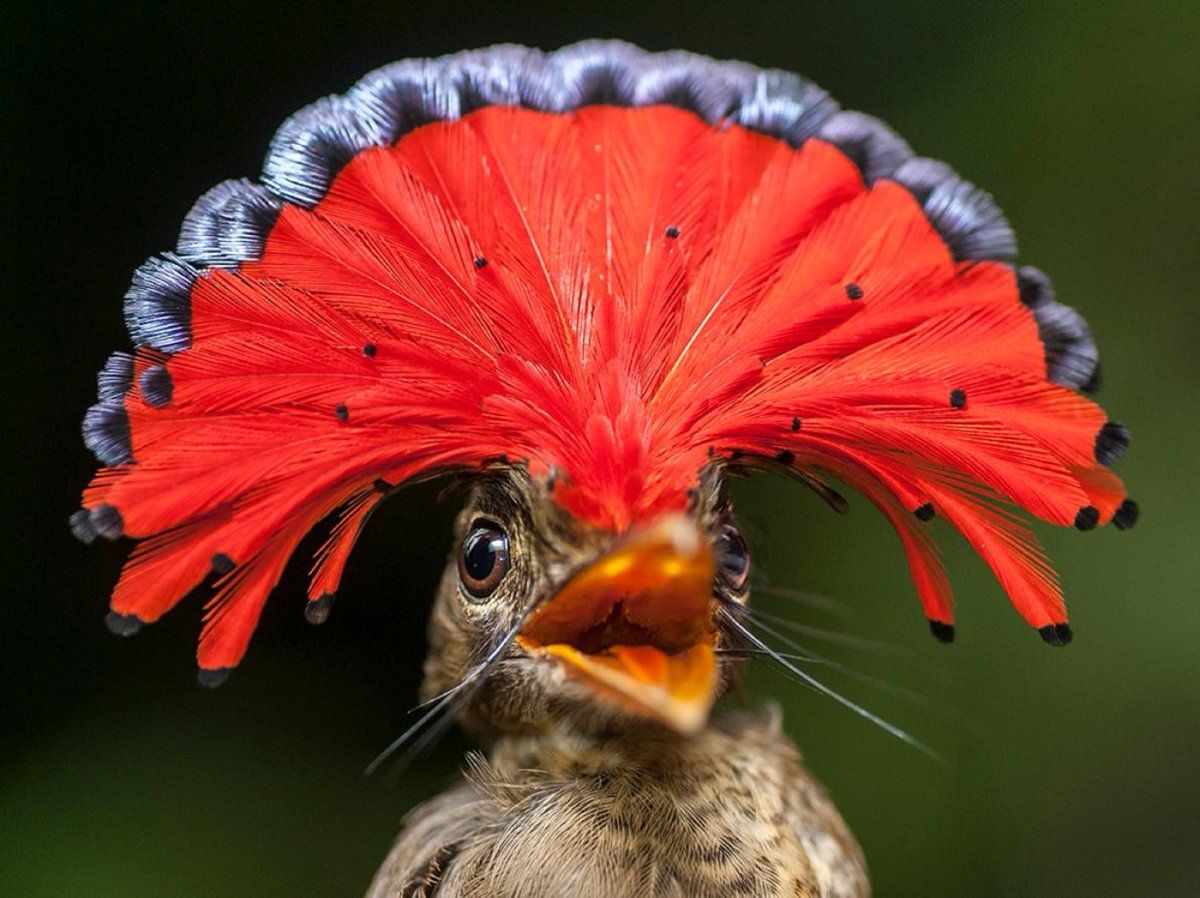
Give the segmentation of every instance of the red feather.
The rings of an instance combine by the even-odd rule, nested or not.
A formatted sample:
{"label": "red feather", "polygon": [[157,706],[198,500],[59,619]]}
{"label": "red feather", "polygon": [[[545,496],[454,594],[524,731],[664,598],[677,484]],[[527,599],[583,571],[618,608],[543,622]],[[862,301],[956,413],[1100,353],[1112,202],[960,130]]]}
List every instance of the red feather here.
{"label": "red feather", "polygon": [[100,470],[84,503],[118,508],[128,535],[142,539],[115,590],[113,609],[153,621],[205,577],[216,552],[236,562],[209,608],[199,659],[206,669],[233,666],[243,654],[267,595],[305,532],[338,507],[350,503],[314,571],[311,599],[335,591],[352,544],[381,495],[372,485],[505,456],[562,475],[553,494],[566,509],[596,527],[617,531],[683,505],[711,451],[783,458],[803,474],[829,473],[864,492],[900,534],[927,616],[949,624],[953,601],[930,537],[911,513],[928,502],[981,553],[1026,619],[1038,627],[1063,621],[1065,612],[1053,573],[1028,533],[996,503],[1008,501],[1053,524],[1070,524],[1090,504],[1107,523],[1125,497],[1118,479],[1094,460],[1094,440],[1106,417],[1094,403],[1050,382],[1034,316],[1020,301],[1012,269],[995,262],[957,263],[911,193],[886,179],[868,188],[853,162],[832,145],[812,138],[797,148],[733,125],[714,128],[682,109],[593,106],[558,115],[497,106],[417,129],[392,145],[358,152],[313,209],[284,206],[257,261],[202,273],[190,291],[192,346],[168,358],[145,351],[138,365],[165,364],[175,387],[169,405],[150,405],[135,388],[125,397],[134,463]]}

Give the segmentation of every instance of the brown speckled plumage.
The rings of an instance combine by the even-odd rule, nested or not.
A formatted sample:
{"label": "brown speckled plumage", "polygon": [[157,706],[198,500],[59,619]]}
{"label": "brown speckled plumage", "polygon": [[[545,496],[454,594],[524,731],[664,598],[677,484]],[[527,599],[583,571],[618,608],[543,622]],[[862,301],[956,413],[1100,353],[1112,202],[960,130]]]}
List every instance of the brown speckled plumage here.
{"label": "brown speckled plumage", "polygon": [[[870,893],[861,851],[825,792],[802,765],[798,752],[780,730],[777,715],[719,717],[696,735],[682,736],[601,702],[557,666],[529,656],[513,645],[460,712],[461,723],[487,745],[487,754],[471,754],[462,783],[414,810],[371,887],[368,898],[482,896],[811,896],[815,898],[859,898]],[[458,538],[480,517],[502,522],[509,532],[514,568],[496,594],[482,603],[463,596],[453,562],[446,572],[431,622],[431,649],[423,692],[430,698],[456,685],[486,652],[489,641],[516,624],[524,610],[554,592],[577,566],[605,549],[604,535],[582,529],[547,500],[545,488],[516,467],[482,480],[459,519]],[[691,516],[709,532],[730,518],[720,470],[711,469],[695,493]],[[742,661],[736,654],[721,656],[721,691],[736,681]],[[726,602],[744,602],[747,596],[728,592]]]}
{"label": "brown speckled plumage", "polygon": [[729,716],[690,739],[658,734],[642,738],[594,739],[575,736],[507,737],[495,743],[488,758],[473,754],[464,783],[416,809],[371,888],[370,898],[427,895],[452,896],[768,896],[854,898],[870,894],[860,849],[820,785],[808,773],[773,717]]}

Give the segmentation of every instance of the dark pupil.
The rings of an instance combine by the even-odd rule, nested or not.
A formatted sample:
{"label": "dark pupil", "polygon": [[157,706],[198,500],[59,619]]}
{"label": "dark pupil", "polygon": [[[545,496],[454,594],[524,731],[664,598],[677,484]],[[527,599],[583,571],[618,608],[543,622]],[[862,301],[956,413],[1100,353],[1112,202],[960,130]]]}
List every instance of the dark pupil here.
{"label": "dark pupil", "polygon": [[463,571],[468,578],[475,581],[486,581],[496,568],[506,550],[507,539],[503,533],[491,528],[479,528],[469,535],[463,550]]}

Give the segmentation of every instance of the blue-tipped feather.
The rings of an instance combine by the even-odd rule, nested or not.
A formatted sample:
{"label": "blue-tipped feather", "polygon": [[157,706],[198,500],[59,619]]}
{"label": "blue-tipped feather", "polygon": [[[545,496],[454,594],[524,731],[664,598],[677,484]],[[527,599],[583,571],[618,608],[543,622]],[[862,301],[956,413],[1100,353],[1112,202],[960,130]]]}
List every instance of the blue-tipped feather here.
{"label": "blue-tipped feather", "polygon": [[1110,420],[1104,424],[1095,437],[1095,458],[1103,465],[1110,466],[1125,456],[1128,450],[1130,442],[1130,434],[1127,428],[1119,422]]}
{"label": "blue-tipped feather", "polygon": [[89,509],[89,514],[91,525],[97,535],[111,541],[119,539],[124,533],[124,527],[123,518],[117,508],[108,504],[102,504]]}
{"label": "blue-tipped feather", "polygon": [[82,424],[82,431],[84,443],[101,463],[110,467],[129,463],[133,460],[130,438],[130,428],[127,414],[120,399],[111,399],[97,403],[89,408],[85,414]]}
{"label": "blue-tipped feather", "polygon": [[1088,391],[1098,386],[1098,351],[1090,329],[1082,316],[1072,308],[1058,302],[1050,279],[1038,269],[1031,266],[1024,266],[1018,270],[1018,284],[1022,301],[1033,310],[1041,339],[1045,348],[1048,376],[1050,380],[1070,388]]}
{"label": "blue-tipped feather", "polygon": [[197,201],[184,219],[177,244],[177,252],[181,257],[198,266],[235,268],[243,262],[257,259],[261,256],[267,235],[272,228],[282,206],[281,202],[262,186],[243,179],[225,181],[211,189]]}
{"label": "blue-tipped feather", "polygon": [[271,192],[287,201],[306,208],[312,207],[322,199],[336,174],[355,155],[363,149],[379,143],[378,134],[357,112],[354,106],[338,96],[330,96],[321,99],[290,117],[272,138],[263,173],[263,182]]}
{"label": "blue-tipped feather", "polygon": [[837,146],[857,164],[867,184],[873,184],[877,179],[890,177],[905,162],[912,157],[912,151],[908,144],[888,126],[872,116],[857,111],[841,111],[830,117],[821,128],[817,136]]}
{"label": "blue-tipped feather", "polygon": [[133,364],[133,355],[123,352],[116,352],[109,357],[104,366],[97,375],[98,389],[98,399],[102,402],[112,400],[121,400],[129,389],[132,380]]}
{"label": "blue-tipped feather", "polygon": [[182,351],[190,345],[190,291],[197,275],[196,269],[172,252],[148,260],[136,271],[130,288],[125,297],[125,317],[128,330],[134,343],[171,353]]}
{"label": "blue-tipped feather", "polygon": [[957,260],[1011,260],[1017,253],[1015,234],[990,195],[959,177],[951,167],[940,161],[917,157],[904,162],[892,175],[895,180],[909,189],[920,202],[931,223],[943,238]]}
{"label": "blue-tipped feather", "polygon": [[818,132],[823,123],[839,109],[838,104],[824,91],[811,82],[795,74],[773,70],[757,72],[752,91],[730,117],[732,121],[749,129],[781,139],[796,147]]}
{"label": "blue-tipped feather", "polygon": [[97,535],[91,523],[90,515],[88,509],[79,509],[70,516],[69,525],[73,535],[82,542],[89,545],[95,541]]}

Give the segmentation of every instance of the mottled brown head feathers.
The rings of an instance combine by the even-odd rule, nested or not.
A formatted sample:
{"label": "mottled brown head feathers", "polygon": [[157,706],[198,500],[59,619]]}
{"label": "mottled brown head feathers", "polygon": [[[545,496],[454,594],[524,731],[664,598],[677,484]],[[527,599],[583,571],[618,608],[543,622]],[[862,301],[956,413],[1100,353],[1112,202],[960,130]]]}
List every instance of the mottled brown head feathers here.
{"label": "mottled brown head feathers", "polygon": [[[553,478],[533,479],[522,465],[497,464],[476,480],[455,526],[455,539],[430,619],[430,648],[421,695],[427,700],[453,689],[484,662],[502,639],[508,642],[460,713],[460,721],[471,733],[486,739],[500,733],[539,732],[565,727],[588,732],[618,731],[629,726],[646,726],[647,722],[596,700],[594,693],[565,676],[561,666],[528,655],[511,638],[533,610],[554,595],[573,574],[612,548],[617,536],[580,522],[561,509],[550,497],[556,485]],[[464,540],[480,521],[501,526],[508,536],[509,570],[492,595],[479,599],[462,587],[458,560]],[[720,465],[707,468],[690,494],[689,517],[715,542],[731,517],[731,508]],[[742,663],[726,654],[719,659],[722,693],[735,681]],[[718,578],[713,585],[719,601],[743,602],[746,596]],[[719,649],[728,647],[731,637],[720,631],[718,619]]]}

